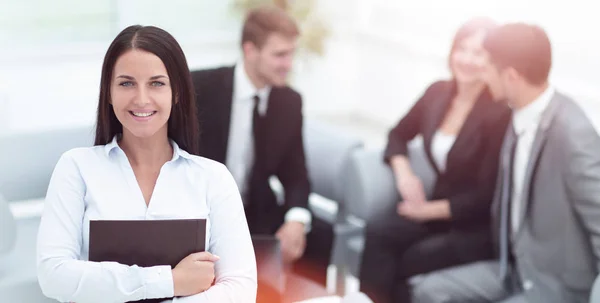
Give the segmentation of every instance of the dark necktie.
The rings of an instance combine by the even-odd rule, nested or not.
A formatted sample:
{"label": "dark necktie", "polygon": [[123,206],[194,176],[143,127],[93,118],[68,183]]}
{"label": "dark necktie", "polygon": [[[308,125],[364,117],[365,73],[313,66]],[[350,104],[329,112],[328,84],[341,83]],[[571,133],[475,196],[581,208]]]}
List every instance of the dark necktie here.
{"label": "dark necktie", "polygon": [[263,154],[262,149],[264,146],[264,117],[261,116],[259,110],[260,99],[256,94],[253,98],[254,103],[253,116],[253,121],[252,128],[253,126],[254,158],[254,166],[256,167],[259,160]]}
{"label": "dark necktie", "polygon": [[500,222],[499,242],[500,254],[500,277],[505,282],[508,277],[511,248],[510,238],[511,232],[510,225],[512,190],[514,159],[518,138],[511,121],[510,126],[510,133],[507,142],[508,146],[502,156],[502,188],[501,199]]}

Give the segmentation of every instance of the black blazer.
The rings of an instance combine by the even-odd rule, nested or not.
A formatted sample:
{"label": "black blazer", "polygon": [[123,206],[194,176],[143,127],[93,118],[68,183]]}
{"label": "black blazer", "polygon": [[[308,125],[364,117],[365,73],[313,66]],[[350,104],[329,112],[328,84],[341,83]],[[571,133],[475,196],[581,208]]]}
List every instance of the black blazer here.
{"label": "black blazer", "polygon": [[433,136],[443,120],[456,93],[454,82],[448,81],[440,81],[431,85],[408,113],[389,133],[388,143],[385,153],[385,158],[388,163],[391,156],[398,155],[407,155],[407,143],[417,135],[422,134],[427,158],[438,175],[433,192],[433,199],[449,199],[452,217],[451,225],[468,227],[490,225],[490,208],[493,197],[499,163],[500,151],[506,129],[511,117],[511,111],[506,105],[500,102],[494,102],[491,96],[487,90],[483,92],[467,117],[453,145],[448,153],[445,173],[439,171],[431,153],[431,145]]}
{"label": "black blazer", "polygon": [[[300,95],[292,89],[287,87],[273,87],[269,96],[265,122],[266,126],[264,155],[254,155],[261,158],[261,167],[255,167],[249,177],[247,202],[251,207],[247,208],[247,216],[252,233],[272,233],[283,221],[283,213],[294,206],[308,209],[308,199],[310,188],[306,166],[302,133],[303,118],[302,113],[302,100]],[[200,140],[200,155],[225,164],[227,152],[233,92],[234,67],[221,67],[223,68],[195,71],[191,73],[196,92],[201,135]],[[283,207],[279,207],[275,196],[269,184],[270,176],[277,176],[283,185],[285,193],[285,201]]]}

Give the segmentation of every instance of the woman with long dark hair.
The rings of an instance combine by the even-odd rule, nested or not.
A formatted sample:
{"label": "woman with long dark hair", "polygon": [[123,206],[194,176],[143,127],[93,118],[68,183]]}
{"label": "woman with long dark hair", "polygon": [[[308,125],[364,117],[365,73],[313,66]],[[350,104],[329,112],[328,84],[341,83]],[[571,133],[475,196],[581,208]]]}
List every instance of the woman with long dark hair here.
{"label": "woman with long dark hair", "polygon": [[[256,295],[256,264],[251,240],[240,196],[234,179],[223,165],[198,156],[198,129],[195,96],[190,74],[184,54],[176,40],[164,30],[155,27],[129,26],[117,36],[107,51],[102,69],[95,143],[94,147],[73,149],[63,154],[56,166],[50,182],[38,236],[38,279],[45,296],[64,302],[121,302],[151,299],[183,298],[184,302],[254,302]],[[161,220],[165,219],[207,219],[206,252],[194,253],[185,258],[173,269],[168,265],[148,267],[130,266],[113,262],[89,262],[89,220]]]}

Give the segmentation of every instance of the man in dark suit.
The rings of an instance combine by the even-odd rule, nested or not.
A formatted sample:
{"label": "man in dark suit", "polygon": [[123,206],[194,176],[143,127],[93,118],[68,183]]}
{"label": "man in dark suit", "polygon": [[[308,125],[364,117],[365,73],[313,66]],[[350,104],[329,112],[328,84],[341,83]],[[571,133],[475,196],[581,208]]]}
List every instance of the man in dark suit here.
{"label": "man in dark suit", "polygon": [[517,23],[502,26],[489,33],[484,44],[491,62],[487,76],[491,92],[498,99],[506,100],[514,113],[504,138],[495,197],[492,207],[492,224],[497,254],[495,259],[441,271],[414,279],[414,302],[425,303],[475,302],[536,303],[588,302],[591,287],[600,269],[600,152],[600,137],[583,111],[573,100],[557,91],[547,80],[551,66],[551,44],[544,30],[536,26]]}
{"label": "man in dark suit", "polygon": [[[234,66],[191,72],[196,91],[201,129],[201,155],[225,164],[234,176],[242,195],[251,234],[273,234],[280,240],[284,263],[304,264],[304,268],[313,266],[312,262],[295,262],[303,256],[307,241],[307,233],[315,226],[308,208],[308,199],[310,188],[305,160],[302,132],[303,121],[301,96],[286,84],[287,77],[291,69],[299,32],[295,21],[282,10],[274,7],[260,7],[248,13],[243,27],[241,43],[243,54],[243,59]],[[284,200],[279,202],[269,183],[272,176],[277,176],[284,190]],[[324,283],[326,268],[319,268],[321,275],[320,282]]]}

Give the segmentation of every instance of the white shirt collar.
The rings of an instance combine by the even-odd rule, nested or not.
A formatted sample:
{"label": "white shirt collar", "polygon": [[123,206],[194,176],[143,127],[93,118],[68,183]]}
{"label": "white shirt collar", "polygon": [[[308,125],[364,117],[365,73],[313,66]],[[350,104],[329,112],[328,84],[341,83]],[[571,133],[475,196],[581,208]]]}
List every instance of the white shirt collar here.
{"label": "white shirt collar", "polygon": [[536,126],[538,125],[544,112],[551,100],[555,93],[555,89],[551,86],[550,86],[532,102],[524,107],[520,109],[515,111],[513,117],[513,126],[517,134],[521,134],[529,127],[533,125]]}
{"label": "white shirt collar", "polygon": [[243,61],[242,60],[234,66],[234,101],[243,101],[252,100],[254,95],[258,94],[261,103],[261,107],[266,106],[266,103],[271,90],[271,86],[266,86],[260,90],[255,87],[250,80],[245,70]]}
{"label": "white shirt collar", "polygon": [[[190,154],[184,150],[180,148],[176,142],[170,139],[169,140],[171,145],[173,149],[173,156],[171,160],[172,161],[174,161],[181,157],[188,159],[192,158]],[[105,152],[107,156],[109,156],[111,151],[114,149],[122,150],[118,144],[118,139],[119,135],[115,135],[109,144],[105,145]]]}

